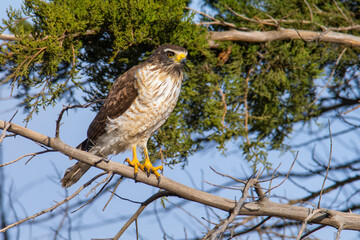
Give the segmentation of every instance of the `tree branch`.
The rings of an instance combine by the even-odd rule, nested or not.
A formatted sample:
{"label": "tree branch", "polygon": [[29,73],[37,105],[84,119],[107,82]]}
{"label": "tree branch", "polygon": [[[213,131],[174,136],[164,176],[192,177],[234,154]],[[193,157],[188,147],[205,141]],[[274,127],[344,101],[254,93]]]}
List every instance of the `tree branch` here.
{"label": "tree branch", "polygon": [[[31,130],[12,123],[7,132],[12,132],[51,148],[78,160],[109,172],[119,174],[125,177],[134,179],[134,173],[133,168],[122,164],[111,161],[108,162],[102,161],[102,158],[81,150],[72,147],[66,144],[57,138],[52,138]],[[172,192],[180,197],[225,211],[231,212],[235,206],[235,202],[232,200],[213,195],[209,193],[194,189],[174,181],[164,176],[163,175],[159,184],[155,174],[148,177],[146,173],[139,171],[136,180],[140,182]],[[269,201],[246,202],[239,212],[239,215],[262,216],[269,216],[299,221],[304,221],[308,216],[310,209],[305,207],[295,206],[285,204],[281,204]],[[338,229],[339,225],[339,219],[341,219],[342,229],[356,230],[360,231],[360,215],[351,213],[347,213],[331,210],[324,210],[328,213],[315,218],[310,222],[319,224],[332,226]],[[3,129],[7,126],[5,121],[0,120],[0,129]]]}
{"label": "tree branch", "polygon": [[280,28],[282,29],[275,31],[246,31],[232,30],[228,31],[210,32],[209,42],[211,48],[217,48],[218,44],[214,41],[239,41],[259,43],[260,42],[278,41],[285,40],[294,40],[317,41],[324,42],[337,43],[347,45],[354,47],[360,47],[360,37],[348,34],[330,31],[326,32],[318,32],[305,30],[287,29]]}

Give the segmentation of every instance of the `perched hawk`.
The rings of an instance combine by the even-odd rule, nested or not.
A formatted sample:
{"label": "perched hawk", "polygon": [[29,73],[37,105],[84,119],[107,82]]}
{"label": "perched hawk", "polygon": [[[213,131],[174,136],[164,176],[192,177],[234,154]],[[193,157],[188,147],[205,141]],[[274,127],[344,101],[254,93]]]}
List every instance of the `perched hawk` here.
{"label": "perched hawk", "polygon": [[[115,81],[107,97],[95,118],[90,125],[87,132],[87,139],[80,144],[77,148],[92,153],[101,157],[105,157],[111,154],[117,154],[128,149],[132,149],[132,162],[128,158],[126,161],[133,166],[135,175],[137,174],[138,168],[149,173],[152,172],[159,178],[158,170],[162,170],[161,166],[157,167],[153,167],[150,161],[147,148],[147,142],[150,137],[166,120],[174,108],[178,98],[183,78],[183,67],[186,62],[187,51],[185,48],[170,44],[165,44],[156,49],[152,55],[144,62],[132,68],[126,72]],[[69,187],[78,181],[91,166],[85,163],[78,162],[68,169],[61,181],[63,187]],[[137,146],[142,147],[144,152],[145,160],[144,166],[138,160],[136,150]]]}

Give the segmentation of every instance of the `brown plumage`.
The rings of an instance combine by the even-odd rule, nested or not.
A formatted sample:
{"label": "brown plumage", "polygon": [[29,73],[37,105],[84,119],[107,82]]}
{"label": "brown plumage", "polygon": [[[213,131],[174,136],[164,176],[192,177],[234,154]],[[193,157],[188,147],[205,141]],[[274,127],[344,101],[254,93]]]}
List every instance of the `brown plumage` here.
{"label": "brown plumage", "polygon": [[[178,98],[183,77],[183,73],[182,69],[186,59],[187,53],[186,49],[172,44],[167,44],[161,46],[144,62],[132,68],[126,72],[115,81],[103,105],[89,127],[87,133],[87,139],[80,144],[78,148],[92,153],[102,157],[132,149],[133,153],[133,157],[132,161],[126,160],[131,165],[135,167],[135,176],[138,168],[148,172],[152,171],[159,179],[160,176],[157,170],[162,169],[161,167],[154,168],[150,162],[146,145],[149,138],[166,120],[174,108]],[[62,180],[61,180],[63,187],[68,187],[77,182],[81,177],[90,167],[90,165],[79,162],[67,170]],[[142,147],[145,155],[145,165],[140,164],[137,158],[136,151],[137,146]]]}

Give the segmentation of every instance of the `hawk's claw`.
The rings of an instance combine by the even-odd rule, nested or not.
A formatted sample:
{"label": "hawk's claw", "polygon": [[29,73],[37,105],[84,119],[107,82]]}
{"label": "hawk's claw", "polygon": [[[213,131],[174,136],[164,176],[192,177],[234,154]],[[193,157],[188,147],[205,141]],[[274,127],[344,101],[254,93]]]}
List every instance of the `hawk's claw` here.
{"label": "hawk's claw", "polygon": [[110,160],[105,157],[104,157],[99,160],[100,161],[95,162],[95,165],[103,161],[107,163],[110,161]]}
{"label": "hawk's claw", "polygon": [[126,158],[124,162],[127,162],[129,165],[134,167],[134,180],[136,181],[137,176],[138,174],[138,170],[139,168],[147,174],[147,178],[148,176],[149,178],[152,171],[156,176],[158,180],[158,184],[160,181],[160,175],[158,171],[159,169],[162,173],[163,168],[162,166],[154,167],[153,166],[148,156],[147,150],[145,150],[145,163],[142,165],[138,160],[136,154],[136,146],[134,146],[133,149],[133,160],[131,160],[128,158]]}
{"label": "hawk's claw", "polygon": [[136,157],[134,158],[133,159],[131,162],[129,158],[125,159],[125,163],[126,161],[129,165],[134,167],[134,178],[135,182],[137,182],[136,180],[138,173],[138,169],[139,167],[142,171],[144,168],[140,163]]}

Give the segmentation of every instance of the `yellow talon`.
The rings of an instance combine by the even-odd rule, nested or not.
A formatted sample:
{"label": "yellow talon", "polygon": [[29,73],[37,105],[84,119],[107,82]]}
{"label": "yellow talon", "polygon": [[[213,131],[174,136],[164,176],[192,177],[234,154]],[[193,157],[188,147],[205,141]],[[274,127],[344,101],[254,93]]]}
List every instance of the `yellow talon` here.
{"label": "yellow talon", "polygon": [[158,179],[160,178],[160,174],[159,174],[158,170],[161,170],[161,172],[163,168],[162,166],[154,167],[153,166],[150,160],[148,153],[147,148],[144,148],[145,162],[143,166],[145,169],[145,170],[148,174],[149,177],[151,171],[152,172],[155,174]]}
{"label": "yellow talon", "polygon": [[128,158],[125,160],[129,165],[134,167],[134,175],[136,179],[136,177],[138,172],[138,168],[139,168],[143,171],[144,171],[144,167],[139,161],[137,157],[136,150],[136,146],[134,146],[132,150],[133,152],[133,158],[131,162],[129,158]]}
{"label": "yellow talon", "polygon": [[163,168],[162,166],[154,167],[153,166],[149,158],[148,152],[146,148],[144,148],[145,162],[143,166],[139,161],[137,157],[136,149],[136,145],[132,148],[133,158],[131,161],[128,157],[125,161],[129,164],[129,165],[134,167],[134,175],[136,179],[136,177],[138,172],[138,168],[147,173],[148,175],[149,176],[152,171],[160,182],[160,175],[158,171],[159,170],[163,171],[162,170]]}

